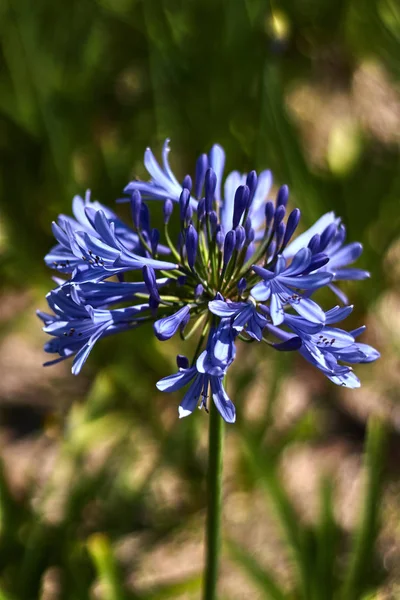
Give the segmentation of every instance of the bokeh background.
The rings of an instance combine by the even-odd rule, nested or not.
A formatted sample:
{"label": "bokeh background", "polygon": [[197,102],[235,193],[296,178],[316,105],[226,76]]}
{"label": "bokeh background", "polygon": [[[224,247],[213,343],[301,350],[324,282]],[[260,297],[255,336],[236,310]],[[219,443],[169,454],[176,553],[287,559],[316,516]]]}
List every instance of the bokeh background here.
{"label": "bokeh background", "polygon": [[[42,259],[52,242],[50,223],[60,213],[70,213],[72,196],[91,188],[94,198],[112,206],[131,177],[147,177],[141,162],[146,145],[159,154],[165,137],[171,138],[171,163],[179,177],[191,172],[196,156],[218,141],[227,151],[227,170],[272,169],[276,184],[289,183],[293,205],[301,207],[303,228],[325,212],[334,210],[347,224],[349,237],[365,244],[359,266],[371,270],[371,280],[344,286],[356,306],[348,326],[369,325],[363,340],[380,348],[382,360],[356,368],[364,387],[355,391],[337,388],[299,358],[243,347],[228,386],[237,407],[238,424],[226,428],[224,503],[224,544],[220,592],[221,599],[390,599],[399,597],[400,321],[400,158],[400,8],[396,0],[232,0],[72,0],[65,2],[2,0],[0,11],[0,600],[46,600],[199,598],[203,560],[207,417],[203,412],[178,422],[178,397],[158,394],[154,382],[172,371],[180,342],[157,343],[149,328],[101,341],[80,376],[72,377],[68,363],[42,369],[44,336],[34,309],[45,309],[45,293],[54,285]],[[369,450],[364,458],[367,423],[370,427]]]}

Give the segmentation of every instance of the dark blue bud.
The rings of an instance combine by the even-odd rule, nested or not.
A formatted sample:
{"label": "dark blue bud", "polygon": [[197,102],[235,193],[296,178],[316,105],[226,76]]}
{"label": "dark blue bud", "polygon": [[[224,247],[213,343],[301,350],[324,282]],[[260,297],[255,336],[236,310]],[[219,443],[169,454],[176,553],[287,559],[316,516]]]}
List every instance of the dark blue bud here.
{"label": "dark blue bud", "polygon": [[192,218],[193,214],[193,209],[191,205],[192,204],[189,204],[186,211],[186,222],[190,222]]}
{"label": "dark blue bud", "polygon": [[225,238],[224,247],[224,254],[223,261],[225,267],[228,263],[230,259],[235,248],[236,242],[236,236],[235,231],[231,230],[226,234]]}
{"label": "dark blue bud", "polygon": [[244,227],[240,225],[235,229],[236,237],[236,248],[239,252],[243,247],[245,242],[246,237],[246,233]]}
{"label": "dark blue bud", "polygon": [[150,229],[150,215],[148,206],[146,204],[142,203],[140,211],[140,221],[142,230],[147,231],[151,230]]}
{"label": "dark blue bud", "polygon": [[178,286],[183,286],[185,285],[187,280],[187,276],[183,275],[177,278],[177,282]]}
{"label": "dark blue bud", "polygon": [[204,288],[202,284],[200,283],[196,285],[194,291],[194,298],[197,299],[201,297],[204,291]]}
{"label": "dark blue bud", "polygon": [[164,220],[164,224],[168,223],[170,218],[173,211],[173,203],[171,199],[166,199],[164,203],[163,210]]}
{"label": "dark blue bud", "polygon": [[142,268],[143,278],[147,288],[150,295],[150,299],[160,302],[160,298],[157,286],[155,272],[153,268],[146,265]]}
{"label": "dark blue bud", "polygon": [[329,261],[329,256],[323,253],[318,253],[313,255],[311,262],[307,268],[303,271],[303,275],[304,274],[310,273],[326,265]]}
{"label": "dark blue bud", "polygon": [[243,276],[239,281],[237,285],[237,286],[239,293],[240,294],[244,294],[242,293],[246,290],[247,284],[247,282],[245,278]]}
{"label": "dark blue bud", "polygon": [[153,325],[154,332],[157,338],[162,341],[165,341],[171,338],[177,331],[179,327],[180,329],[183,323],[185,326],[190,318],[189,310],[190,311],[189,306],[184,306],[173,314],[162,318],[157,320]]}
{"label": "dark blue bud", "polygon": [[216,234],[216,242],[219,249],[220,250],[222,250],[224,243],[225,237],[222,231],[220,229]]}
{"label": "dark blue bud", "polygon": [[179,200],[180,212],[180,220],[183,221],[185,220],[186,216],[187,209],[189,205],[190,201],[190,193],[188,189],[184,188],[181,193],[180,196]]}
{"label": "dark blue bud", "polygon": [[232,223],[234,230],[239,224],[242,216],[248,204],[249,197],[250,193],[249,189],[246,184],[243,186],[239,186],[236,191],[234,201],[233,221]]}
{"label": "dark blue bud", "polygon": [[153,316],[156,316],[158,307],[159,305],[159,301],[155,298],[151,296],[150,295],[149,302],[149,306],[151,310]]}
{"label": "dark blue bud", "polygon": [[251,206],[257,186],[257,182],[258,180],[257,176],[256,171],[253,170],[248,173],[246,180],[246,184],[249,189],[249,197],[248,204],[247,208]]}
{"label": "dark blue bud", "polygon": [[247,234],[246,237],[246,244],[248,245],[254,241],[255,237],[255,232],[253,228],[251,228]]}
{"label": "dark blue bud", "polygon": [[186,231],[186,245],[187,257],[188,263],[190,268],[193,268],[196,261],[197,254],[198,236],[197,232],[193,225],[189,225]]}
{"label": "dark blue bud", "polygon": [[287,185],[284,185],[279,188],[277,195],[276,202],[277,209],[280,205],[286,207],[288,201],[289,193],[289,189]]}
{"label": "dark blue bud", "polygon": [[276,244],[276,245],[278,252],[280,248],[284,237],[286,228],[285,224],[282,221],[278,226],[275,234]]}
{"label": "dark blue bud", "polygon": [[308,248],[310,249],[313,254],[315,254],[319,252],[320,244],[320,236],[319,234],[315,234],[311,239],[308,244]]}
{"label": "dark blue bud", "polygon": [[134,225],[137,230],[140,226],[140,219],[141,207],[142,203],[141,196],[138,190],[134,190],[132,194],[130,203],[131,209],[132,220]]}
{"label": "dark blue bud", "polygon": [[177,355],[176,360],[178,369],[185,369],[189,368],[189,361],[187,357],[183,355]]}
{"label": "dark blue bud", "polygon": [[273,219],[275,211],[274,204],[270,201],[268,201],[265,205],[265,211],[266,227],[268,228],[270,225]]}
{"label": "dark blue bud", "polygon": [[146,230],[142,230],[142,236],[144,241],[147,246],[151,246],[151,242],[150,237],[147,231]]}
{"label": "dark blue bud", "polygon": [[281,223],[285,216],[286,212],[285,206],[281,205],[279,206],[278,206],[275,212],[274,221],[274,229],[276,230],[280,223]]}
{"label": "dark blue bud", "polygon": [[247,236],[248,234],[248,233],[252,227],[252,222],[250,218],[251,217],[247,217],[244,223],[244,226],[245,230]]}
{"label": "dark blue bud", "polygon": [[273,240],[270,245],[268,250],[267,255],[268,260],[270,260],[274,257],[276,250],[276,244],[275,240]]}
{"label": "dark blue bud", "polygon": [[192,180],[190,176],[191,175],[186,175],[183,180],[182,185],[182,187],[188,189],[190,193],[192,189]]}
{"label": "dark blue bud", "polygon": [[155,228],[151,230],[150,240],[152,252],[154,254],[156,254],[160,238],[160,233],[158,229]]}
{"label": "dark blue bud", "polygon": [[287,245],[294,233],[299,223],[301,214],[299,208],[295,208],[289,215],[286,226],[286,230],[283,241],[283,247]]}
{"label": "dark blue bud", "polygon": [[205,178],[205,174],[208,167],[208,158],[206,154],[201,154],[196,162],[195,179],[195,194],[196,198],[200,198],[201,196]]}
{"label": "dark blue bud", "polygon": [[329,243],[331,242],[337,231],[337,226],[335,223],[331,223],[331,224],[327,226],[321,235],[320,243],[319,252],[323,252]]}
{"label": "dark blue bud", "polygon": [[216,212],[215,211],[211,211],[209,215],[210,223],[211,227],[211,231],[213,235],[215,234],[217,225],[218,223],[218,217]]}
{"label": "dark blue bud", "polygon": [[199,221],[200,221],[203,219],[205,212],[205,199],[203,198],[199,200],[197,207],[197,213]]}
{"label": "dark blue bud", "polygon": [[214,170],[210,168],[206,170],[205,183],[205,210],[208,215],[211,212],[213,204],[214,199],[217,180]]}

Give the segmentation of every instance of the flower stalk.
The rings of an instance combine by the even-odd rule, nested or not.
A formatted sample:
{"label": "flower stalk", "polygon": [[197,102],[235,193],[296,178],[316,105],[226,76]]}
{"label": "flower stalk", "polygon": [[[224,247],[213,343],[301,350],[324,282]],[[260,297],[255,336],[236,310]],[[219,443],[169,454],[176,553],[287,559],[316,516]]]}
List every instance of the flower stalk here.
{"label": "flower stalk", "polygon": [[221,535],[222,481],[223,483],[223,452],[224,422],[215,405],[210,402],[209,417],[209,450],[207,484],[207,512],[206,535],[206,549],[204,579],[203,590],[203,600],[215,600],[217,597],[217,588],[220,557]]}

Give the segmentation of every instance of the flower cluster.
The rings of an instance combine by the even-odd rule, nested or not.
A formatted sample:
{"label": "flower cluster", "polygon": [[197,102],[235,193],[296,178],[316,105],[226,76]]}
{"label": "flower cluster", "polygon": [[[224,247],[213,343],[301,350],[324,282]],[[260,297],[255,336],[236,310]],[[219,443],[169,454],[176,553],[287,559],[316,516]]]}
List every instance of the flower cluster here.
{"label": "flower cluster", "polygon": [[[364,328],[348,332],[336,326],[353,311],[336,282],[368,278],[368,272],[350,266],[360,255],[363,247],[358,243],[345,243],[346,229],[334,213],[326,213],[309,229],[291,241],[300,221],[299,208],[288,212],[288,187],[281,186],[274,201],[269,199],[272,182],[271,172],[229,173],[222,188],[225,153],[219,145],[214,145],[208,156],[204,153],[197,159],[194,181],[188,174],[180,184],[168,164],[168,140],[164,143],[161,167],[149,148],[145,151],[144,164],[151,177],[150,182],[132,181],[124,190],[126,197],[118,201],[131,203],[132,227],[125,225],[112,210],[86,197],[74,197],[73,218],[62,214],[52,228],[57,243],[45,258],[47,265],[70,278],[55,277],[57,287],[46,296],[52,314],[37,312],[51,338],[45,346],[45,351],[59,355],[49,365],[74,355],[72,372],[78,374],[94,345],[100,338],[151,322],[158,340],[168,340],[178,332],[183,340],[197,333],[199,340],[191,363],[182,354],[177,357],[178,371],[157,382],[158,390],[171,392],[186,387],[179,411],[181,417],[191,414],[196,406],[207,408],[209,395],[226,422],[235,422],[235,408],[224,388],[224,377],[235,358],[237,340],[262,342],[279,351],[297,351],[336,384],[355,388],[361,385],[349,364],[370,362],[380,357],[376,349],[355,340]],[[325,312],[312,297],[315,291],[327,285],[342,303]],[[152,227],[147,200],[163,201],[163,246],[160,230]],[[173,213],[176,220],[174,229],[171,220]]]}

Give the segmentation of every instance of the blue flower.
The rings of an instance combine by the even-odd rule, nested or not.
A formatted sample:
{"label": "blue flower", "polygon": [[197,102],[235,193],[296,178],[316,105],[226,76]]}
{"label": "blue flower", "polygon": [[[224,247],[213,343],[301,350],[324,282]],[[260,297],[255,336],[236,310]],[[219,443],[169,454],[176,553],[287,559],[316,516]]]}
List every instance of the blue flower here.
{"label": "blue flower", "polygon": [[[351,388],[360,387],[360,381],[349,366],[339,364],[338,360],[349,364],[371,362],[378,359],[380,355],[374,348],[366,344],[357,343],[355,338],[363,329],[351,332],[331,326],[347,317],[351,312],[353,307],[349,306],[341,308],[337,306],[325,313],[325,325],[310,322],[303,318],[287,314],[285,318],[285,324],[301,339],[302,344],[299,350],[303,357],[320,370],[335,384]],[[280,339],[285,340],[289,334],[273,326],[268,325],[268,329]]]}
{"label": "blue flower", "polygon": [[[65,290],[68,290],[75,302],[82,305],[88,304],[95,308],[100,308],[107,307],[111,305],[134,300],[138,294],[142,294],[147,292],[147,285],[143,282],[124,282],[102,281],[92,282],[79,283],[61,282]],[[167,278],[161,278],[157,280],[157,288],[164,287],[170,280]]]}
{"label": "blue flower", "polygon": [[[216,176],[216,185],[214,193],[216,202],[220,209],[222,231],[225,235],[232,227],[235,194],[238,187],[248,182],[248,175],[233,171],[227,176],[224,187],[224,198],[221,197],[221,189],[225,160],[225,153],[220,145],[216,144],[210,150],[209,157],[202,155],[199,160],[200,166],[197,170],[197,179],[195,187],[197,192],[196,197],[200,200],[203,189],[207,169],[212,169]],[[151,182],[132,181],[124,189],[124,193],[131,193],[135,190],[140,191],[144,197],[151,199],[168,199],[178,202],[182,191],[182,186],[175,177],[169,165],[168,159],[169,147],[169,140],[166,140],[162,151],[163,167],[158,164],[150,148],[145,149],[144,164],[151,177]],[[256,180],[252,191],[251,206],[248,217],[253,221],[253,226],[259,238],[262,234],[262,226],[264,218],[264,205],[272,185],[272,175],[269,169],[261,172]],[[196,199],[191,196],[190,203],[194,208],[197,204]]]}
{"label": "blue flower", "polygon": [[[307,246],[312,250],[313,254],[319,253],[323,253],[330,259],[323,269],[333,274],[332,281],[349,280],[363,280],[370,276],[369,272],[358,268],[345,268],[349,265],[355,262],[360,256],[363,250],[362,246],[359,242],[355,242],[345,245],[344,244],[346,237],[346,227],[340,223],[341,219],[336,217],[334,213],[330,212],[325,214],[310,228],[291,242],[283,252],[283,256],[287,259],[291,258],[303,247]],[[344,304],[348,303],[347,296],[336,286],[331,283],[328,285]]]}
{"label": "blue flower", "polygon": [[209,310],[214,314],[222,318],[230,318],[230,324],[234,331],[238,333],[245,329],[248,334],[253,338],[259,341],[262,339],[262,331],[267,323],[267,319],[257,311],[256,304],[250,301],[246,302],[236,302],[221,300],[217,299],[208,303]]}
{"label": "blue flower", "polygon": [[79,196],[74,196],[72,204],[72,211],[75,218],[65,215],[60,215],[58,219],[58,223],[53,223],[53,232],[58,242],[45,257],[45,261],[48,266],[64,273],[72,273],[76,268],[87,269],[89,264],[80,257],[74,254],[68,241],[63,234],[67,227],[73,232],[78,231],[85,232],[95,237],[99,237],[94,224],[94,216],[97,211],[102,211],[109,222],[113,224],[117,237],[122,241],[127,249],[141,254],[142,252],[138,235],[120,220],[118,216],[111,210],[97,201],[91,201],[90,196],[90,191],[88,191],[84,199]]}
{"label": "blue flower", "polygon": [[145,198],[156,199],[170,199],[178,201],[182,190],[182,185],[179,184],[170,167],[168,159],[168,154],[170,150],[169,145],[169,138],[164,143],[162,154],[163,166],[161,167],[155,158],[153,153],[150,148],[147,148],[144,155],[144,165],[151,177],[150,182],[134,181],[130,182],[124,189],[124,193],[131,193],[137,189]]}
{"label": "blue flower", "polygon": [[102,210],[98,210],[93,215],[92,225],[96,235],[90,234],[83,230],[74,230],[68,221],[64,222],[65,230],[53,223],[53,232],[60,245],[66,253],[71,255],[70,266],[73,273],[73,281],[81,283],[91,281],[98,281],[119,273],[127,271],[141,269],[145,265],[158,269],[168,270],[175,269],[177,265],[169,262],[161,261],[135,254],[127,249],[117,236],[113,223],[109,221]]}
{"label": "blue flower", "polygon": [[[124,189],[130,197],[118,200],[130,202],[132,227],[126,226],[113,211],[89,198],[74,197],[72,218],[62,214],[52,228],[57,244],[45,258],[48,265],[69,276],[67,280],[54,278],[58,287],[46,297],[54,314],[38,313],[52,339],[44,349],[59,356],[54,362],[75,355],[72,371],[78,373],[95,342],[105,336],[151,322],[157,339],[167,340],[180,330],[182,339],[201,334],[190,368],[187,359],[179,358],[179,372],[158,382],[159,389],[172,390],[189,385],[179,410],[181,417],[191,413],[197,404],[206,408],[209,390],[220,413],[227,422],[235,421],[235,409],[223,387],[223,379],[236,357],[236,341],[259,341],[278,351],[298,351],[335,383],[357,388],[359,381],[348,365],[375,360],[380,355],[372,347],[355,341],[364,328],[348,332],[332,325],[351,312],[351,307],[336,308],[327,312],[311,297],[318,288],[329,285],[345,304],[348,300],[334,282],[367,278],[367,271],[348,267],[361,255],[362,245],[356,242],[345,244],[345,228],[333,212],[325,214],[309,229],[292,241],[300,220],[300,209],[294,208],[288,213],[289,189],[285,184],[278,189],[275,200],[268,199],[273,178],[269,171],[242,173],[233,170],[224,180],[225,152],[217,143],[208,154],[199,155],[193,177],[186,175],[180,183],[171,170],[168,160],[168,139],[163,146],[161,166],[149,148],[145,153],[145,166],[151,177],[150,182],[133,181]],[[161,231],[151,227],[151,214],[146,200],[163,199],[164,240]],[[169,229],[174,216],[179,230]],[[159,260],[162,254],[170,254],[171,261]],[[268,333],[277,336],[278,341],[270,341]]]}
{"label": "blue flower", "polygon": [[210,388],[214,403],[224,420],[229,423],[234,423],[236,419],[235,407],[229,398],[223,386],[223,377],[209,374],[199,369],[197,365],[190,367],[187,360],[181,360],[186,357],[179,357],[180,361],[177,365],[185,365],[180,367],[178,373],[165,377],[157,382],[157,387],[160,391],[171,392],[176,391],[189,384],[190,385],[184,396],[179,408],[179,414],[180,418],[187,416],[193,412],[199,403],[201,397],[200,408],[203,407],[207,408],[207,400]]}
{"label": "blue flower", "polygon": [[305,289],[311,292],[329,283],[332,278],[332,274],[325,272],[310,273],[314,268],[312,252],[306,247],[297,252],[289,266],[286,265],[286,259],[281,254],[277,259],[275,269],[271,271],[257,265],[252,267],[256,274],[263,279],[251,289],[251,295],[258,301],[271,300],[270,311],[273,324],[278,325],[284,321],[285,315],[285,306],[289,304],[302,316],[312,322],[324,322],[324,314],[320,306],[309,298],[293,292],[293,289]]}
{"label": "blue flower", "polygon": [[148,309],[148,305],[144,304],[133,307],[111,310],[95,309],[89,305],[78,304],[68,292],[66,288],[62,287],[49,293],[46,300],[53,311],[53,315],[38,311],[38,316],[44,323],[43,330],[54,338],[45,344],[45,352],[60,354],[59,358],[44,364],[45,366],[53,364],[76,354],[73,363],[72,372],[78,375],[95,343],[102,337],[135,327],[140,323],[142,313]]}

